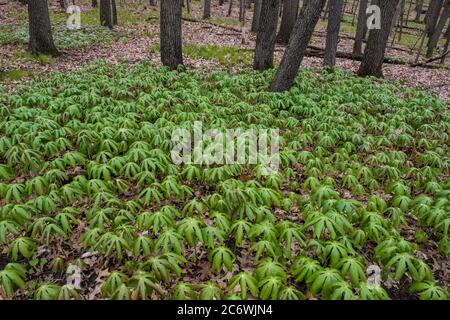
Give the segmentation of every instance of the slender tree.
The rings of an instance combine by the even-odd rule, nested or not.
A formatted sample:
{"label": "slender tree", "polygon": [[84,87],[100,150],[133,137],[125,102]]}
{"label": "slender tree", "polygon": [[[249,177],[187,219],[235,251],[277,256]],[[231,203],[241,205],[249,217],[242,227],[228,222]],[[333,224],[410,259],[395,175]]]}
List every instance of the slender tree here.
{"label": "slender tree", "polygon": [[277,23],[278,19],[278,12],[280,3],[279,0],[262,0],[262,3],[260,15],[260,19],[256,42],[254,61],[254,70],[265,70],[273,67],[273,59],[276,36]]}
{"label": "slender tree", "polygon": [[414,19],[415,22],[418,23],[420,22],[420,18],[422,13],[423,5],[423,0],[417,0],[416,3],[415,9],[416,15]]}
{"label": "slender tree", "polygon": [[58,51],[54,43],[52,33],[47,0],[34,0],[28,2],[29,30],[29,50],[35,55],[42,54],[57,55]]}
{"label": "slender tree", "polygon": [[100,0],[100,22],[102,26],[105,26],[110,28],[111,30],[113,27],[112,19],[111,4],[111,0]]}
{"label": "slender tree", "polygon": [[332,70],[334,68],[336,61],[336,56],[339,34],[341,22],[342,14],[342,9],[344,4],[344,0],[334,0],[330,2],[329,11],[329,15],[328,20],[326,41],[324,61],[324,65]]}
{"label": "slender tree", "polygon": [[252,32],[257,32],[258,30],[259,25],[259,21],[261,9],[262,0],[255,0],[254,8],[254,12],[253,17],[251,29]]}
{"label": "slender tree", "polygon": [[112,23],[113,25],[117,25],[118,23],[118,17],[117,13],[116,0],[111,0],[112,12]]}
{"label": "slender tree", "polygon": [[182,49],[182,6],[181,8],[182,0],[161,0],[160,23],[160,42],[161,60],[163,64],[171,69],[176,69],[178,66],[183,64]]}
{"label": "slender tree", "polygon": [[379,29],[375,28],[370,31],[366,47],[358,73],[359,76],[370,76],[383,77],[382,67],[385,55],[387,44],[392,26],[393,14],[400,0],[379,0],[378,2],[381,12],[381,28]]}
{"label": "slender tree", "polygon": [[280,29],[277,36],[277,42],[284,44],[288,44],[290,36],[296,20],[298,12],[299,0],[283,0],[283,8],[281,21],[280,25]]}
{"label": "slender tree", "polygon": [[299,68],[304,57],[304,54],[310,40],[315,27],[320,17],[320,14],[324,7],[326,0],[305,0],[293,30],[287,47],[275,77],[271,85],[271,91],[278,92],[288,90],[293,84]]}
{"label": "slender tree", "polygon": [[428,31],[427,35],[430,39],[434,32],[443,4],[444,0],[431,0],[429,6],[429,8],[427,12],[426,21],[426,30]]}
{"label": "slender tree", "polygon": [[204,0],[204,6],[203,15],[203,19],[207,19],[211,17],[211,0]]}
{"label": "slender tree", "polygon": [[428,42],[426,55],[429,59],[432,55],[433,51],[436,47],[441,36],[444,30],[446,24],[450,15],[450,0],[445,0],[445,1],[441,15],[438,22],[435,27],[433,33],[432,33]]}
{"label": "slender tree", "polygon": [[357,26],[355,40],[353,50],[353,54],[357,55],[361,55],[362,53],[362,44],[366,34],[367,30],[367,16],[366,12],[368,4],[368,0],[360,0],[359,6]]}

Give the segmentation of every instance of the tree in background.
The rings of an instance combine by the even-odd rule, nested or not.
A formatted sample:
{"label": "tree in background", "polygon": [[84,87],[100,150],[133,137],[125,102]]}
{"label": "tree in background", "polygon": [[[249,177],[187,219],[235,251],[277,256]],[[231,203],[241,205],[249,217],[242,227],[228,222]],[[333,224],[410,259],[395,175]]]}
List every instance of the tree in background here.
{"label": "tree in background", "polygon": [[261,9],[255,49],[254,62],[254,70],[265,70],[273,67],[273,60],[277,26],[278,18],[278,13],[280,2],[279,0],[262,0],[262,4]]}
{"label": "tree in background", "polygon": [[427,46],[427,51],[426,55],[429,59],[432,55],[433,51],[436,47],[441,36],[444,30],[446,24],[450,16],[450,0],[445,0],[445,3],[444,3],[442,12],[438,21],[433,31],[430,36]]}
{"label": "tree in background", "polygon": [[113,27],[112,17],[111,6],[111,0],[100,0],[100,24],[103,26],[109,27],[111,30]]}
{"label": "tree in background", "polygon": [[359,6],[357,26],[355,40],[353,50],[353,54],[356,55],[361,55],[362,53],[362,44],[364,39],[367,32],[367,16],[366,12],[368,4],[368,0],[360,0]]}
{"label": "tree in background", "polygon": [[327,30],[325,52],[324,61],[324,65],[330,69],[334,68],[336,61],[336,55],[338,43],[342,14],[342,10],[344,5],[344,0],[334,0],[330,2],[329,11]]}
{"label": "tree in background", "polygon": [[277,42],[284,44],[288,44],[290,36],[296,20],[298,12],[299,0],[283,0],[283,9],[281,21],[280,25],[280,29],[277,36]]}
{"label": "tree in background", "polygon": [[161,60],[163,64],[171,69],[176,69],[178,66],[183,64],[182,49],[182,0],[161,0],[160,21],[160,44]]}
{"label": "tree in background", "polygon": [[363,76],[372,76],[381,77],[383,76],[382,67],[385,55],[387,44],[392,27],[393,13],[396,10],[399,0],[379,0],[378,2],[381,12],[381,28],[379,29],[375,28],[370,30],[368,39],[360,67],[358,71],[358,75]]}
{"label": "tree in background", "polygon": [[204,6],[203,15],[203,19],[207,19],[211,17],[211,0],[204,0]]}
{"label": "tree in background", "polygon": [[261,10],[262,0],[255,0],[254,8],[254,12],[253,17],[251,29],[252,32],[258,32],[260,14]]}
{"label": "tree in background", "polygon": [[304,57],[305,52],[315,27],[320,17],[320,14],[324,7],[326,0],[305,0],[293,30],[287,47],[275,77],[271,85],[271,91],[278,92],[284,91],[290,89],[294,82],[299,68]]}
{"label": "tree in background", "polygon": [[29,30],[29,50],[35,55],[41,54],[57,55],[58,51],[54,43],[52,33],[47,0],[34,0],[28,2]]}

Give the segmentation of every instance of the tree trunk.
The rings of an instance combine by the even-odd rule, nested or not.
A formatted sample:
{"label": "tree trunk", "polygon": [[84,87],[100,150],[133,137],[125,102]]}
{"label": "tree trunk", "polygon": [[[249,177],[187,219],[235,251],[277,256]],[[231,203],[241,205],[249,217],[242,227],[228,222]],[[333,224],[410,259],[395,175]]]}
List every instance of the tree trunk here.
{"label": "tree trunk", "polygon": [[414,20],[417,24],[418,23],[420,22],[420,18],[422,13],[423,5],[423,0],[417,0],[415,8],[416,15]]}
{"label": "tree trunk", "polygon": [[297,17],[298,11],[299,0],[284,0],[283,5],[283,10],[281,22],[280,27],[277,38],[277,43],[287,44],[288,42]]}
{"label": "tree trunk", "polygon": [[93,8],[94,7],[97,7],[98,5],[98,4],[97,0],[92,0],[91,4]]}
{"label": "tree trunk", "polygon": [[450,0],[445,0],[444,8],[437,24],[429,40],[427,50],[426,56],[427,58],[431,58],[434,48],[436,47],[444,29],[447,21],[450,16]]}
{"label": "tree trunk", "polygon": [[160,23],[160,42],[161,60],[163,64],[171,69],[176,69],[178,66],[183,64],[182,49],[182,19],[181,21],[182,13],[181,0],[161,0]]}
{"label": "tree trunk", "polygon": [[336,55],[339,35],[341,20],[342,16],[343,0],[334,0],[330,2],[328,23],[327,28],[326,44],[325,48],[324,65],[329,68],[333,69],[335,65],[336,59]]}
{"label": "tree trunk", "polygon": [[51,26],[49,15],[48,6],[47,0],[35,0],[31,1],[28,1],[29,29],[29,49],[34,55],[43,54],[57,55],[58,52],[54,44],[52,35]]}
{"label": "tree trunk", "polygon": [[211,17],[211,0],[204,0],[204,6],[203,15],[203,19],[207,19]]}
{"label": "tree trunk", "polygon": [[434,33],[435,27],[437,23],[443,3],[443,0],[431,0],[430,4],[429,5],[429,9],[427,15],[426,24],[426,28],[428,31],[427,36],[430,37]]}
{"label": "tree trunk", "polygon": [[112,10],[112,23],[113,25],[117,25],[118,24],[117,9],[116,4],[116,0],[111,0]]}
{"label": "tree trunk", "polygon": [[111,0],[100,0],[100,22],[102,26],[105,26],[110,28],[111,29],[113,28],[112,21],[111,4]]}
{"label": "tree trunk", "polygon": [[382,66],[388,40],[392,25],[393,15],[399,2],[399,0],[379,0],[379,6],[381,10],[381,29],[372,29],[370,32],[362,62],[358,71],[358,76],[370,76],[383,77]]}
{"label": "tree trunk", "polygon": [[366,12],[368,3],[368,0],[360,0],[358,15],[358,19],[356,32],[354,45],[353,50],[353,54],[357,55],[361,55],[362,53],[362,46],[367,30],[367,16]]}
{"label": "tree trunk", "polygon": [[[445,53],[448,50],[450,42],[450,24],[449,22],[445,36],[446,41],[445,43],[443,52]],[[444,55],[441,60],[440,63],[443,64],[445,63],[446,55]]]}
{"label": "tree trunk", "polygon": [[254,61],[254,70],[265,70],[273,67],[273,60],[275,43],[278,17],[278,13],[280,2],[279,0],[262,0],[262,3],[260,15],[260,19],[256,42]]}
{"label": "tree trunk", "polygon": [[253,17],[251,30],[252,32],[256,32],[258,31],[259,23],[261,8],[262,0],[255,0],[254,11]]}
{"label": "tree trunk", "polygon": [[288,90],[293,84],[302,61],[307,47],[325,4],[326,0],[305,0],[301,11],[298,17],[290,38],[288,46],[286,49],[279,68],[271,85],[271,91],[278,92]]}

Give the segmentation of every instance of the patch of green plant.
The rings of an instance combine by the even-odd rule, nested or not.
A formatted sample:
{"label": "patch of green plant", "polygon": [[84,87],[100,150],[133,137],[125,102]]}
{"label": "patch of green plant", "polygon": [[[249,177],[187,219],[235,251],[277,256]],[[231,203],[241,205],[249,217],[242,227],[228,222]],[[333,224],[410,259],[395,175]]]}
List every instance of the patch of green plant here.
{"label": "patch of green plant", "polygon": [[[78,30],[68,30],[65,24],[58,24],[53,26],[52,30],[55,44],[58,49],[66,50],[89,47],[93,45],[101,43],[103,44],[108,43],[119,38],[124,35],[113,30],[100,26],[84,25]],[[0,44],[21,43],[28,44],[28,29],[24,26],[19,26],[5,25],[0,27]]]}
{"label": "patch of green plant", "polygon": [[193,58],[199,58],[207,60],[214,60],[227,67],[232,67],[237,65],[241,65],[248,66],[252,64],[253,60],[253,51],[246,49],[241,49],[233,47],[228,47],[216,45],[194,45],[188,44],[183,47],[183,52],[187,55]]}
{"label": "patch of green plant", "polygon": [[[10,298],[59,299],[86,299],[86,292],[62,284],[67,276],[60,273],[71,265],[83,269],[94,254],[96,263],[107,265],[112,274],[97,278],[101,289],[95,298],[116,299],[302,299],[308,296],[318,299],[348,300],[389,299],[389,293],[381,286],[374,284],[372,271],[379,268],[384,280],[414,282],[407,288],[421,299],[448,299],[445,282],[418,251],[426,245],[433,249],[426,254],[438,260],[449,253],[450,208],[448,175],[450,168],[448,141],[449,121],[448,106],[431,94],[382,80],[358,77],[338,69],[331,73],[302,68],[292,89],[283,93],[267,92],[274,70],[259,73],[247,69],[236,75],[223,72],[206,73],[195,70],[171,71],[148,63],[111,65],[98,61],[72,73],[52,73],[49,77],[18,86],[12,95],[0,94],[0,243],[11,262],[0,268],[0,288]],[[264,176],[262,164],[244,163],[231,164],[185,163],[176,166],[172,159],[172,133],[181,127],[191,132],[194,121],[202,121],[203,129],[279,129],[279,171]],[[204,141],[204,148],[217,147],[214,141]],[[203,54],[209,56],[219,48],[206,48]],[[228,279],[217,284],[210,275]],[[40,268],[46,268],[46,275],[38,274]],[[412,228],[417,237],[409,237]]]}

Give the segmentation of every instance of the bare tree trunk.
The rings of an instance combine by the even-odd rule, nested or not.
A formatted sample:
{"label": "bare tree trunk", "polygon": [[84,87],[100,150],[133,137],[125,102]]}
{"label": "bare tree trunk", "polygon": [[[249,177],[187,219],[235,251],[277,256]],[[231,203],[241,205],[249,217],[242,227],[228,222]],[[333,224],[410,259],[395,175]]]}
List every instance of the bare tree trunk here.
{"label": "bare tree trunk", "polygon": [[288,90],[293,85],[299,68],[302,62],[307,47],[325,4],[326,0],[305,0],[304,4],[298,17],[290,38],[288,46],[286,49],[279,68],[271,85],[271,91],[278,92]]}
{"label": "bare tree trunk", "polygon": [[362,53],[362,46],[367,30],[367,18],[366,9],[367,11],[368,0],[360,0],[358,15],[358,20],[356,32],[355,41],[353,49],[353,54],[357,55],[361,55]]}
{"label": "bare tree trunk", "polygon": [[227,16],[231,16],[233,3],[233,0],[228,0],[230,1],[228,11]]}
{"label": "bare tree trunk", "polygon": [[400,0],[379,0],[379,4],[381,11],[381,29],[372,29],[369,34],[369,36],[363,58],[358,73],[359,76],[372,76],[381,77],[383,76],[382,67],[388,40],[392,25],[393,14]]}
{"label": "bare tree trunk", "polygon": [[[446,40],[443,51],[444,53],[448,51],[450,40],[450,24],[449,22],[445,36]],[[446,55],[444,55],[441,60],[440,63],[443,64],[445,63]]]}
{"label": "bare tree trunk", "polygon": [[204,0],[204,4],[203,19],[207,19],[211,17],[211,0]]}
{"label": "bare tree trunk", "polygon": [[433,33],[439,17],[443,4],[443,0],[431,0],[427,14],[426,24],[426,28],[428,31],[427,36],[430,37]]}
{"label": "bare tree trunk", "polygon": [[287,44],[288,42],[297,17],[299,1],[297,0],[284,0],[283,5],[283,10],[281,22],[279,31],[277,37],[277,42],[284,44]]}
{"label": "bare tree trunk", "polygon": [[181,0],[161,0],[160,23],[160,42],[161,60],[163,64],[171,69],[176,69],[178,66],[183,64],[182,49],[182,19],[181,21],[182,13]]}
{"label": "bare tree trunk", "polygon": [[336,55],[338,43],[339,34],[342,16],[343,0],[330,0],[329,15],[327,29],[326,43],[324,61],[324,65],[332,70],[334,68],[336,61]]}
{"label": "bare tree trunk", "polygon": [[256,32],[258,31],[259,23],[261,8],[262,0],[255,0],[254,11],[253,17],[251,30],[252,32]]}
{"label": "bare tree trunk", "polygon": [[416,15],[414,20],[417,24],[418,23],[420,22],[420,18],[422,13],[423,5],[423,0],[417,0],[415,8]]}
{"label": "bare tree trunk", "polygon": [[445,0],[444,8],[437,24],[429,40],[427,50],[426,56],[427,58],[431,58],[433,51],[437,45],[440,38],[445,27],[447,21],[450,16],[450,0]]}
{"label": "bare tree trunk", "polygon": [[112,10],[112,23],[113,25],[117,25],[118,23],[117,9],[116,4],[116,0],[111,0]]}
{"label": "bare tree trunk", "polygon": [[44,54],[57,55],[58,52],[54,44],[53,39],[50,20],[49,16],[48,5],[47,0],[35,0],[31,1],[28,1],[29,29],[29,49],[33,55]]}
{"label": "bare tree trunk", "polygon": [[111,4],[111,0],[100,0],[100,22],[102,26],[104,26],[108,27],[112,29],[113,27],[112,21]]}
{"label": "bare tree trunk", "polygon": [[275,43],[278,17],[278,13],[280,2],[279,0],[262,0],[262,3],[260,15],[260,21],[257,35],[254,60],[254,70],[265,70],[273,67],[273,60]]}

